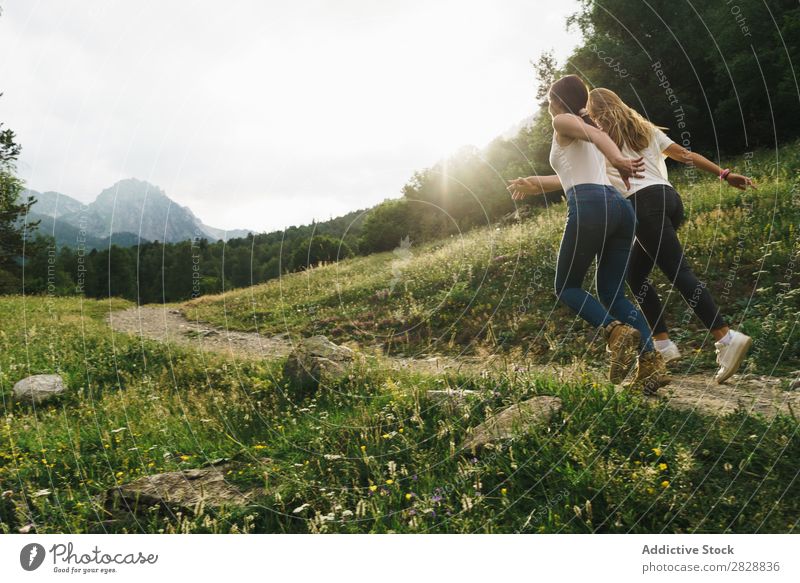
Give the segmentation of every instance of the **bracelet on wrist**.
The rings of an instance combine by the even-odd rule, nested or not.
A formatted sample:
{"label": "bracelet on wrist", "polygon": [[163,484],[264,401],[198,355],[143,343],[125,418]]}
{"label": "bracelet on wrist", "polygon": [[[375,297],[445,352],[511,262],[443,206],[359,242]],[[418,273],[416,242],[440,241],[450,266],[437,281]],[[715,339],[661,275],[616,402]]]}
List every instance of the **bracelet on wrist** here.
{"label": "bracelet on wrist", "polygon": [[726,179],[731,172],[732,171],[728,168],[726,168],[720,173],[719,178],[721,180],[726,180]]}

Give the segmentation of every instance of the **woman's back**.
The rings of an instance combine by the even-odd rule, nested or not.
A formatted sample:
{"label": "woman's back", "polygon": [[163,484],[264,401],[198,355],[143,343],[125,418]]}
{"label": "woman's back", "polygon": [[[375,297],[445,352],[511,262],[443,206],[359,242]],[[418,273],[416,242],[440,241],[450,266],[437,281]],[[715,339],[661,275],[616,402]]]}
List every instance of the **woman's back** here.
{"label": "woman's back", "polygon": [[606,164],[606,171],[613,186],[626,196],[630,196],[637,191],[652,185],[670,185],[665,160],[664,151],[674,142],[658,128],[652,127],[652,133],[646,147],[637,153],[625,144],[621,149],[623,155],[634,158],[642,157],[644,161],[644,168],[642,172],[643,178],[630,178],[631,189],[626,189],[618,172],[611,164]]}
{"label": "woman's back", "polygon": [[557,134],[554,132],[549,160],[551,165],[556,172],[564,190],[566,191],[578,184],[591,184],[612,185],[606,170],[606,158],[594,144],[585,140],[573,139],[567,146],[562,146],[558,143]]}

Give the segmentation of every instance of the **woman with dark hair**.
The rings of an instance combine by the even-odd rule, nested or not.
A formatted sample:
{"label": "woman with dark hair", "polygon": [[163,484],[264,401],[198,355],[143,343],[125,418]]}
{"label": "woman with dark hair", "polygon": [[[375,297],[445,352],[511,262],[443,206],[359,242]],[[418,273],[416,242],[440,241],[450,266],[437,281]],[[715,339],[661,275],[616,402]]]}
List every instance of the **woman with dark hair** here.
{"label": "woman with dark hair", "polygon": [[[625,275],[635,231],[635,217],[632,205],[611,184],[605,170],[606,160],[617,170],[623,181],[638,177],[643,165],[642,159],[626,158],[609,136],[596,127],[587,114],[588,89],[580,78],[571,74],[556,81],[550,88],[548,96],[554,131],[549,160],[557,175],[531,176],[510,181],[509,189],[515,201],[531,194],[539,194],[563,188],[567,196],[568,214],[556,266],[555,289],[557,297],[592,325],[604,328],[610,360],[609,379],[616,384],[622,382],[636,359],[637,369],[633,387],[651,395],[669,381],[661,355],[654,348],[649,327],[643,315],[625,296]],[[597,261],[597,289],[599,300],[582,288],[584,278],[596,257]]]}
{"label": "woman with dark hair", "polygon": [[730,185],[741,190],[754,186],[750,178],[721,168],[706,158],[675,143],[659,129],[622,101],[616,93],[603,87],[590,91],[587,111],[622,151],[631,156],[642,157],[645,164],[641,179],[635,179],[624,185],[614,167],[606,167],[612,183],[626,190],[625,194],[633,204],[637,219],[636,241],[631,255],[628,282],[652,329],[656,347],[666,362],[680,358],[679,348],[670,340],[659,296],[649,276],[656,265],[691,307],[714,338],[719,367],[714,380],[723,383],[739,369],[753,341],[743,333],[730,329],[705,284],[698,279],[686,260],[676,232],[684,219],[683,203],[680,196],[668,180],[665,156],[685,164],[690,164],[716,175]]}

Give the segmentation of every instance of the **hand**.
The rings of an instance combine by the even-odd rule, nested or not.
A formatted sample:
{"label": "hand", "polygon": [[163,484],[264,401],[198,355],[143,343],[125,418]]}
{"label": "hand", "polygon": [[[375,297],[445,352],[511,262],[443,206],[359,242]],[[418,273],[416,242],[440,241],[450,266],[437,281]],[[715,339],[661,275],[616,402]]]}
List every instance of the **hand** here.
{"label": "hand", "polygon": [[726,178],[728,184],[736,188],[741,190],[745,190],[749,187],[757,189],[755,185],[752,180],[748,177],[741,175],[733,173],[729,173]]}
{"label": "hand", "polygon": [[535,176],[527,178],[519,178],[508,181],[510,185],[506,188],[512,193],[512,200],[523,200],[526,196],[531,195],[542,194],[543,190],[541,185]]}
{"label": "hand", "polygon": [[643,178],[642,172],[644,168],[643,156],[637,159],[625,158],[620,158],[612,162],[612,164],[618,171],[627,189],[630,189],[629,178]]}

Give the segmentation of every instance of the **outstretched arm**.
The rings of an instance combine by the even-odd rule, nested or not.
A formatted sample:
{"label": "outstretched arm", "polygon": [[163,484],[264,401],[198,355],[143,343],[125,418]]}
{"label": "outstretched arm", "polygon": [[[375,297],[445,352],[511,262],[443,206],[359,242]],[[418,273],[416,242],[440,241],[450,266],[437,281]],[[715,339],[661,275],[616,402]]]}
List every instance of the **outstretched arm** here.
{"label": "outstretched arm", "polygon": [[571,114],[558,114],[553,119],[553,127],[558,134],[565,137],[587,141],[593,143],[602,152],[609,162],[613,166],[619,171],[621,177],[627,188],[630,188],[629,178],[641,178],[640,172],[644,169],[644,163],[642,158],[634,159],[626,158],[617,146],[605,132],[588,124],[579,117]]}
{"label": "outstretched arm", "polygon": [[542,194],[559,190],[563,187],[557,175],[537,176],[533,175],[526,178],[518,178],[513,180],[509,180],[509,185],[507,188],[512,194],[512,199],[517,200],[521,200],[530,195]]}
{"label": "outstretched arm", "polygon": [[[672,143],[664,152],[669,158],[687,165],[691,165],[718,176],[722,175],[723,169],[700,154],[691,151],[678,144]],[[751,179],[745,176],[729,172],[725,178],[729,185],[744,191],[748,187],[756,188]]]}

